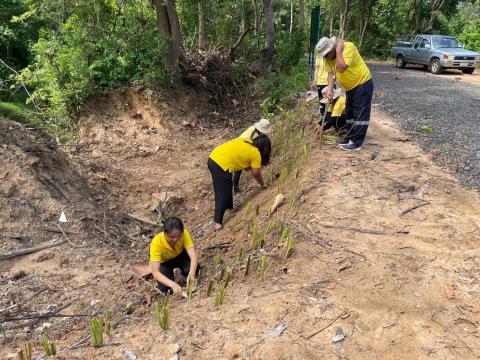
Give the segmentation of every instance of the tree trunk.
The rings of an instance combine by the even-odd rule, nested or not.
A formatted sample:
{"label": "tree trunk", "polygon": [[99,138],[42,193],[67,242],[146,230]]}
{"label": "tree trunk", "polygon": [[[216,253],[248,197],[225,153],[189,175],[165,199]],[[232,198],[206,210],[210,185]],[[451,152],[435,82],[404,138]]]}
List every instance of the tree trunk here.
{"label": "tree trunk", "polygon": [[304,0],[299,0],[299,16],[300,16],[299,20],[300,28],[303,29],[305,24],[305,7]]}
{"label": "tree trunk", "polygon": [[273,14],[272,0],[263,0],[266,27],[266,31],[265,50],[264,48],[265,56],[265,60],[270,63],[273,59],[274,47],[274,40],[275,34]]}
{"label": "tree trunk", "polygon": [[446,0],[433,0],[431,4],[431,8],[429,21],[427,26],[424,30],[424,32],[429,32],[433,30],[434,22],[436,18],[437,12],[441,10],[445,1]]}
{"label": "tree trunk", "polygon": [[414,22],[412,30],[410,36],[417,34],[420,26],[420,16],[421,10],[422,0],[413,0],[412,4],[414,9]]}
{"label": "tree trunk", "polygon": [[203,2],[204,1],[200,0],[198,2],[198,11],[199,31],[199,50],[205,50],[205,24],[204,9]]}
{"label": "tree trunk", "polygon": [[175,0],[166,0],[167,11],[170,23],[171,33],[175,54],[176,52],[177,61],[180,56],[182,48],[182,41],[181,30],[177,12],[176,9],[176,5]]}
{"label": "tree trunk", "polygon": [[339,38],[344,38],[348,30],[348,22],[349,0],[344,0],[344,5],[342,11],[340,15],[340,21]]}
{"label": "tree trunk", "polygon": [[361,0],[360,4],[360,10],[359,8],[360,13],[359,28],[359,38],[358,47],[360,50],[363,44],[368,24],[372,13],[372,9],[374,5],[374,1],[366,0]]}
{"label": "tree trunk", "polygon": [[252,0],[252,2],[254,13],[254,34],[256,39],[258,40],[258,34],[259,18],[259,14],[257,0]]}
{"label": "tree trunk", "polygon": [[329,33],[329,37],[332,37],[333,31],[333,27],[334,17],[333,12],[330,16],[330,22]]}
{"label": "tree trunk", "polygon": [[163,0],[151,0],[156,10],[157,22],[157,28],[159,32],[160,37],[166,39],[168,43],[167,52],[163,59],[163,63],[165,68],[173,70],[177,68],[178,62],[178,52],[174,48],[174,43],[172,38],[170,21],[169,18],[167,8]]}
{"label": "tree trunk", "polygon": [[293,1],[291,1],[290,4],[290,23],[289,32],[292,33],[293,31]]}

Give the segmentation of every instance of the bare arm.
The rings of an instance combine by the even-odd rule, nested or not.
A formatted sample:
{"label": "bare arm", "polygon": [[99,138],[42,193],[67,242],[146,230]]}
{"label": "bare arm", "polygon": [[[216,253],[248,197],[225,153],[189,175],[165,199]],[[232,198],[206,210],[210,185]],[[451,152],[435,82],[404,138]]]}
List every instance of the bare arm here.
{"label": "bare arm", "polygon": [[196,273],[198,266],[198,258],[194,246],[189,247],[191,248],[186,249],[191,261],[190,264],[190,269],[188,277],[189,279],[196,280]]}
{"label": "bare arm", "polygon": [[341,73],[345,72],[348,67],[348,66],[345,62],[343,55],[344,41],[343,39],[339,39],[337,42],[336,49],[336,69]]}
{"label": "bare arm", "polygon": [[328,85],[327,92],[326,94],[328,99],[331,100],[333,97],[334,79],[334,74],[333,72],[329,72],[328,75]]}
{"label": "bare arm", "polygon": [[174,293],[180,293],[181,291],[181,287],[175,282],[171,280],[164,275],[160,272],[160,264],[162,264],[158,261],[150,261],[150,266],[153,277],[160,283],[173,289]]}
{"label": "bare arm", "polygon": [[262,176],[261,169],[251,169],[251,171],[252,175],[255,179],[260,185],[263,189],[265,187]]}

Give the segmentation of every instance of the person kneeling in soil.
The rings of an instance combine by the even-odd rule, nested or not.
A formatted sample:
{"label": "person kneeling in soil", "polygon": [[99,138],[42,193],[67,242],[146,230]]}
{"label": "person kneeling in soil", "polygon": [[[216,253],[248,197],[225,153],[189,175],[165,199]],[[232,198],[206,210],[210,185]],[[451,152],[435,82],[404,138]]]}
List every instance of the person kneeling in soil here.
{"label": "person kneeling in soil", "polygon": [[189,280],[195,281],[197,278],[200,267],[199,268],[198,258],[190,234],[184,227],[182,220],[177,217],[170,217],[164,221],[163,226],[164,230],[153,238],[150,245],[150,266],[153,277],[158,281],[158,289],[163,293],[167,294],[172,292],[176,294],[182,292],[181,286],[175,282],[174,275],[174,269],[179,268],[184,276],[187,277],[187,284]]}
{"label": "person kneeling in soil", "polygon": [[[341,88],[335,88],[333,92],[333,97],[328,107],[323,129],[325,131],[333,127],[338,131],[342,132],[346,126],[345,116],[346,102],[346,97],[344,93]],[[326,96],[327,88],[322,91],[322,99],[319,101],[324,104],[328,104],[329,102]],[[322,120],[320,120],[319,124],[321,127]]]}
{"label": "person kneeling in soil", "polygon": [[212,152],[208,160],[208,167],[212,176],[215,198],[214,230],[221,230],[222,226],[224,214],[227,209],[233,209],[233,189],[232,172],[249,169],[251,169],[252,175],[262,188],[265,188],[261,172],[261,168],[269,163],[271,151],[271,142],[267,135],[260,135],[254,139],[248,139],[238,138],[218,146]]}
{"label": "person kneeling in soil", "polygon": [[[265,135],[271,133],[272,129],[269,119],[262,119],[244,131],[239,137],[245,139],[254,139],[261,135]],[[242,170],[234,171],[233,178],[233,185],[235,193],[240,193],[239,183]]]}

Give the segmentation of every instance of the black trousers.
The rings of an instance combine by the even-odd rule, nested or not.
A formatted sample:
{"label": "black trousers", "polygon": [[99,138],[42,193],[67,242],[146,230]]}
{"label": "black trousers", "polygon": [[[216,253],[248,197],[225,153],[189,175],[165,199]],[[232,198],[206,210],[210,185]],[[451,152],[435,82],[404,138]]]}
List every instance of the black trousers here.
{"label": "black trousers", "polygon": [[346,95],[346,120],[348,131],[347,138],[353,141],[356,145],[361,146],[365,139],[369,124],[371,109],[372,98],[374,87],[372,79],[371,79],[366,82],[347,92]]}
{"label": "black trousers", "polygon": [[234,190],[239,190],[239,183],[242,172],[242,170],[238,170],[240,171],[235,171],[233,174],[233,184]]}
{"label": "black trousers", "polygon": [[[345,127],[346,125],[345,117],[344,115],[338,116],[333,117],[331,112],[328,112],[326,116],[326,117],[323,129],[324,131],[332,127],[333,127],[338,131]],[[321,120],[319,124],[321,125]]]}
{"label": "black trousers", "polygon": [[[323,96],[321,91],[329,85],[317,85],[318,94],[319,98],[319,100],[321,100]],[[326,108],[326,104],[320,103],[320,116],[323,116],[325,112]]]}
{"label": "black trousers", "polygon": [[[184,276],[187,277],[190,271],[191,260],[185,248],[177,257],[160,264],[160,272],[165,276],[174,282],[174,269],[179,268]],[[158,283],[158,289],[164,293],[173,292],[171,288],[163,284]],[[198,266],[196,270],[197,277],[201,266]]]}
{"label": "black trousers", "polygon": [[233,209],[233,187],[232,174],[229,172],[223,170],[216,162],[209,158],[208,161],[208,167],[212,176],[215,198],[215,210],[214,219],[215,223],[222,224],[225,211],[228,209]]}

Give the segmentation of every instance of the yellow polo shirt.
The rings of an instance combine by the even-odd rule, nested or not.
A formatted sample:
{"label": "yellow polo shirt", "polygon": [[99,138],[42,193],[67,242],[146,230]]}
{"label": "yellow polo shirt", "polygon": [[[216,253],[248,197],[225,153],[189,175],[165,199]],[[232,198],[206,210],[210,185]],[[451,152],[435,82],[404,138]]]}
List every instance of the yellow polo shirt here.
{"label": "yellow polo shirt", "polygon": [[[343,73],[336,71],[336,79],[342,84],[346,91],[349,91],[371,79],[371,73],[358,51],[357,47],[352,42],[345,42],[344,47],[342,52],[344,60],[348,67]],[[336,60],[325,59],[325,62],[328,72],[334,72],[336,63]]]}
{"label": "yellow polo shirt", "polygon": [[252,136],[256,130],[255,125],[252,125],[243,132],[239,137],[239,138],[248,139],[253,139],[257,137],[258,137],[259,134],[258,131],[256,132],[254,136]]}
{"label": "yellow polo shirt", "polygon": [[221,167],[224,171],[228,171],[230,172],[243,170],[248,168],[257,169],[261,169],[261,155],[258,149],[253,144],[252,139],[237,138],[216,147],[210,155],[210,158]]}
{"label": "yellow polo shirt", "polygon": [[316,84],[319,85],[328,85],[328,73],[327,69],[325,65],[324,58],[320,56],[317,56],[315,64],[317,73]]}
{"label": "yellow polo shirt", "polygon": [[167,241],[165,233],[163,232],[160,233],[153,238],[150,245],[150,261],[158,261],[162,263],[172,259],[176,257],[181,254],[184,248],[187,249],[193,246],[193,242],[188,230],[184,229],[182,239],[176,243],[174,248],[171,248]]}
{"label": "yellow polo shirt", "polygon": [[336,101],[335,103],[330,105],[328,112],[330,112],[333,114],[330,116],[334,117],[337,117],[342,115],[345,111],[346,105],[346,97],[344,96],[340,96]]}

